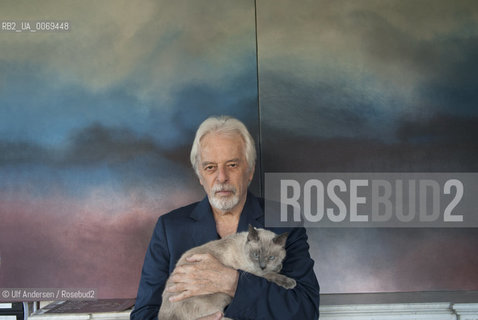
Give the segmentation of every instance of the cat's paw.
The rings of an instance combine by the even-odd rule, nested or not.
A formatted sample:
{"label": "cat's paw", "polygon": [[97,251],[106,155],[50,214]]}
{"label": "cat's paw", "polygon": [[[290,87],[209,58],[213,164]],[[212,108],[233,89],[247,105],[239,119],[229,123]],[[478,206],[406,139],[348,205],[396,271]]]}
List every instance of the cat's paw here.
{"label": "cat's paw", "polygon": [[291,289],[295,287],[296,286],[296,282],[294,279],[283,276],[277,279],[276,278],[276,283],[281,286],[287,289]]}
{"label": "cat's paw", "polygon": [[278,285],[283,287],[287,289],[291,289],[295,287],[297,282],[293,279],[281,274],[275,273],[268,273],[264,275],[263,276],[263,277],[270,281],[275,283]]}

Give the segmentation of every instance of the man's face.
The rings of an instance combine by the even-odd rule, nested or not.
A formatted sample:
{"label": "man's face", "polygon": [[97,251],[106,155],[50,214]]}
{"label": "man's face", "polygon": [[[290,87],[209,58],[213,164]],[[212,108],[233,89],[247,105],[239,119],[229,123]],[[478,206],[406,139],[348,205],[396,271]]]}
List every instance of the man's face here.
{"label": "man's face", "polygon": [[224,135],[213,133],[208,133],[200,141],[201,146],[198,166],[201,184],[204,188],[213,207],[222,211],[232,210],[237,205],[244,202],[247,195],[247,189],[255,170],[249,170],[244,151],[244,143],[240,135]]}

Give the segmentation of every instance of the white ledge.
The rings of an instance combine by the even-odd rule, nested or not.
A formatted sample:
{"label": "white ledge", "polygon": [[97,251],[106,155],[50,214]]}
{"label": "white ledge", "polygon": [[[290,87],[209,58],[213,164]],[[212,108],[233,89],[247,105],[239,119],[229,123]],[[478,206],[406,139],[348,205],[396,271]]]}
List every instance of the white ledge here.
{"label": "white ledge", "polygon": [[[348,294],[339,294],[321,295],[320,320],[478,320],[478,291],[464,291],[462,292],[431,292],[397,293]],[[131,310],[122,312],[65,314],[45,313],[46,307],[28,318],[34,320],[128,320]]]}
{"label": "white ledge", "polygon": [[453,305],[453,309],[454,309],[458,317],[457,319],[460,320],[478,320],[478,303],[472,303],[466,304],[458,303]]}
{"label": "white ledge", "polygon": [[397,319],[444,320],[456,320],[456,316],[449,303],[410,303],[408,304],[371,304],[349,305],[326,305],[320,307],[320,319],[337,320],[347,319],[360,320],[393,320]]}
{"label": "white ledge", "polygon": [[[320,308],[320,319],[327,320],[478,320],[478,303],[467,303],[453,304],[440,302],[440,303],[407,303],[393,304],[366,304],[344,305],[322,305]],[[102,313],[82,314],[49,314],[33,315],[28,318],[35,320],[121,320],[128,320],[130,312],[127,311],[123,312]]]}

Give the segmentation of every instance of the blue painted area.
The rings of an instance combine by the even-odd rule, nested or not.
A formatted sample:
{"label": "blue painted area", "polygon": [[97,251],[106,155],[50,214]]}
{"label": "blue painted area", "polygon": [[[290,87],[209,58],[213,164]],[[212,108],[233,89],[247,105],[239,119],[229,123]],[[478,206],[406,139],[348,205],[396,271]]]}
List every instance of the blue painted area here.
{"label": "blue painted area", "polygon": [[28,65],[19,65],[7,67],[5,62],[0,65],[8,80],[0,91],[0,140],[9,142],[26,141],[46,146],[66,145],[70,136],[75,132],[96,123],[109,127],[125,128],[139,135],[149,135],[160,145],[166,148],[172,148],[190,143],[190,132],[206,117],[211,114],[229,114],[247,119],[251,118],[251,114],[257,117],[255,113],[257,106],[250,103],[256,96],[255,72],[252,65],[245,66],[243,74],[232,77],[228,81],[224,81],[219,88],[207,83],[198,83],[186,84],[175,92],[172,101],[150,100],[146,103],[134,95],[133,91],[129,90],[129,82],[105,91],[92,92],[80,86],[75,86],[57,81],[54,74],[49,74],[40,67]]}

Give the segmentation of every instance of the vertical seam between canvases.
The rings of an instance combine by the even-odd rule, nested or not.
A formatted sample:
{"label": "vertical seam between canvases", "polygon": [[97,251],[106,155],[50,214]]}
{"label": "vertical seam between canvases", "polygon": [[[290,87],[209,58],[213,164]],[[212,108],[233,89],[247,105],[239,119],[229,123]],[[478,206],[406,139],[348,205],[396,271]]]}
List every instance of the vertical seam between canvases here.
{"label": "vertical seam between canvases", "polygon": [[259,73],[259,64],[258,33],[257,10],[257,0],[254,0],[254,10],[255,32],[255,41],[256,49],[255,47],[256,59],[256,69],[257,103],[258,127],[257,157],[258,161],[259,181],[260,196],[264,198],[264,180],[263,182],[264,176],[263,170],[262,149],[262,137],[261,114],[260,92]]}

